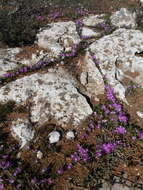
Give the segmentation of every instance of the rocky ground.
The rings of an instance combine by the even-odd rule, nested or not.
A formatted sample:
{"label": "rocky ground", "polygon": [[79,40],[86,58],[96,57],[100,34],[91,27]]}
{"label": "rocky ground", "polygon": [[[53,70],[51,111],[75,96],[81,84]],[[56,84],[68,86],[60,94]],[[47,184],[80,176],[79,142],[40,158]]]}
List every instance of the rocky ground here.
{"label": "rocky ground", "polygon": [[30,5],[27,1],[16,2],[18,1],[2,1],[0,8],[0,54],[0,190],[11,190],[15,189],[28,190],[97,190],[143,190],[143,65],[143,5],[141,1],[133,0],[123,1],[111,0],[67,1],[48,1],[41,0],[37,3],[33,0]]}

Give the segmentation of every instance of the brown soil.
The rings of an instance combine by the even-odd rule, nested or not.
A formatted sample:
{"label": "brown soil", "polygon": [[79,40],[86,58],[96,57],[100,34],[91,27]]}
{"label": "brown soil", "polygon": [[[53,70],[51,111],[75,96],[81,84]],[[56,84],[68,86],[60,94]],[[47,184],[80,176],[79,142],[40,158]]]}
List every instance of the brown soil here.
{"label": "brown soil", "polygon": [[143,95],[143,89],[139,88],[135,88],[137,89],[134,89],[126,96],[127,100],[131,106],[125,106],[128,111],[128,112],[130,115],[130,117],[132,120],[133,121],[138,125],[141,126],[143,126],[143,119],[142,119],[138,116],[137,116],[136,112],[139,111],[143,112],[143,98],[142,93]]}
{"label": "brown soil", "polygon": [[37,44],[33,44],[35,45],[27,46],[22,47],[22,51],[19,52],[16,56],[17,58],[22,59],[31,59],[32,58],[32,54],[36,54],[41,53],[39,52],[43,50],[44,54],[45,52],[46,54],[47,50],[43,48],[40,48]]}

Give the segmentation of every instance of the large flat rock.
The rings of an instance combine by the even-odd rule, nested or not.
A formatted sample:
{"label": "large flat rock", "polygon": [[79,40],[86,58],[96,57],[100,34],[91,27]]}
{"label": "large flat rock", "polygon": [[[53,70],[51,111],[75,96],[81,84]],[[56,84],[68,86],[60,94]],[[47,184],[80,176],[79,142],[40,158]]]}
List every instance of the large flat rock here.
{"label": "large flat rock", "polygon": [[66,71],[61,68],[57,69],[51,69],[45,74],[41,74],[37,73],[30,76],[26,76],[10,83],[1,88],[0,89],[0,102],[4,103],[10,100],[14,100],[18,104],[22,104],[26,101],[31,101],[31,121],[40,125],[44,124],[46,122],[51,119],[58,125],[65,127],[69,124],[74,127],[77,126],[93,112],[85,97],[78,92],[76,88],[76,82]]}

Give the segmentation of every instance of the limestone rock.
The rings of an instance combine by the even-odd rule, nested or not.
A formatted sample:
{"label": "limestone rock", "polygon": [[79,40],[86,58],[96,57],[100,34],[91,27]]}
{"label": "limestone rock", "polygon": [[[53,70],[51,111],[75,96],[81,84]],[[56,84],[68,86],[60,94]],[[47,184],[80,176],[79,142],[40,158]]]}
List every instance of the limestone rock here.
{"label": "limestone rock", "polygon": [[12,136],[17,139],[18,139],[21,145],[20,149],[21,148],[23,148],[29,141],[33,139],[34,135],[34,130],[31,129],[28,119],[23,118],[19,118],[18,120],[12,122],[11,128]]}
{"label": "limestone rock", "polygon": [[60,139],[60,133],[57,131],[53,131],[48,135],[49,137],[49,141],[51,144],[54,143],[58,142]]}
{"label": "limestone rock", "polygon": [[103,78],[100,72],[93,61],[89,52],[87,52],[85,57],[81,64],[81,71],[82,69],[80,76],[80,81],[82,85],[86,88],[86,95],[91,98],[92,98],[97,101],[99,101],[98,100],[97,96],[103,94],[104,94],[104,83]]}
{"label": "limestone rock", "polygon": [[73,127],[77,126],[93,112],[85,97],[78,92],[76,88],[76,82],[71,75],[70,75],[62,68],[57,69],[49,69],[48,73],[44,74],[40,74],[38,73],[27,76],[12,82],[6,85],[0,89],[0,102],[6,102],[9,100],[14,100],[17,104],[23,104],[27,100],[31,102],[31,121],[40,125],[44,124],[46,122],[51,118],[55,121],[57,125],[60,125],[66,127],[70,123]]}
{"label": "limestone rock", "polygon": [[79,36],[76,30],[76,26],[74,22],[71,21],[67,22],[62,22],[52,23],[50,24],[46,27],[42,29],[41,30],[37,35],[37,45],[48,50],[50,54],[52,54],[53,57],[58,57],[61,52],[63,51],[67,52],[72,50],[72,46],[75,44],[79,44],[80,40]]}
{"label": "limestone rock", "polygon": [[18,65],[20,65],[20,63],[18,64],[18,61],[15,56],[21,51],[21,48],[7,48],[5,49],[0,49],[0,76],[1,76],[7,72],[7,71],[15,69],[15,68],[19,66]]}
{"label": "limestone rock", "polygon": [[101,35],[101,33],[99,32],[97,32],[92,29],[85,27],[83,27],[82,30],[82,38],[95,37],[100,37]]}
{"label": "limestone rock", "polygon": [[111,24],[116,27],[119,28],[130,28],[135,29],[137,25],[136,24],[136,15],[135,13],[131,13],[130,11],[125,8],[121,8],[120,10],[112,14],[110,18],[111,20]]}
{"label": "limestone rock", "polygon": [[38,152],[37,150],[37,158],[40,159],[43,157],[43,153],[39,150]]}
{"label": "limestone rock", "polygon": [[138,111],[136,112],[139,117],[143,119],[143,112]]}
{"label": "limestone rock", "polygon": [[74,139],[75,137],[75,135],[73,131],[68,131],[66,134],[66,138],[70,140],[70,139]]}
{"label": "limestone rock", "polygon": [[106,20],[104,18],[105,14],[100,14],[102,15],[90,15],[84,18],[83,20],[83,24],[86,26],[90,26],[95,27],[97,24],[102,23]]}
{"label": "limestone rock", "polygon": [[[98,40],[90,45],[89,50],[91,52],[95,55],[99,63],[100,70],[102,71],[102,75],[106,77],[108,82],[114,89],[114,91],[120,99],[127,103],[126,101],[125,94],[125,87],[122,83],[123,79],[127,77],[134,82],[143,87],[143,58],[135,54],[143,51],[143,34],[142,32],[138,30],[128,29],[118,29],[111,34],[103,37]],[[131,75],[135,73],[137,71],[138,75],[134,77]]]}

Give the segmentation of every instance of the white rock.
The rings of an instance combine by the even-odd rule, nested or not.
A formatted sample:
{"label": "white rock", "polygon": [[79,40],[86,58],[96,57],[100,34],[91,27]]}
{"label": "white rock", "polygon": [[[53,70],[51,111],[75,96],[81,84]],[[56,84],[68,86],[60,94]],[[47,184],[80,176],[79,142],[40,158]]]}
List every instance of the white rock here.
{"label": "white rock", "polygon": [[[102,74],[106,76],[108,82],[114,89],[114,91],[120,99],[127,103],[125,96],[125,88],[121,83],[123,79],[127,76],[133,81],[142,87],[143,87],[143,58],[136,55],[136,53],[139,53],[143,51],[143,34],[142,32],[138,30],[128,29],[118,29],[110,35],[105,36],[101,38],[95,42],[90,45],[89,50],[96,56],[99,63],[99,66],[102,72]],[[136,77],[132,77],[130,74],[135,72],[137,72],[140,74]],[[129,71],[129,75],[125,72]]]}
{"label": "white rock", "polygon": [[27,143],[33,139],[34,135],[34,130],[31,129],[29,123],[30,122],[26,119],[19,118],[18,120],[12,122],[11,128],[11,132],[13,137],[19,140],[19,142],[21,145],[20,149],[21,148],[23,148]]}
{"label": "white rock", "polygon": [[140,0],[141,6],[143,4],[143,0]]}
{"label": "white rock", "polygon": [[101,36],[101,33],[99,32],[97,32],[92,29],[85,27],[83,27],[82,30],[82,36],[85,37],[97,37]]}
{"label": "white rock", "polygon": [[128,28],[132,28],[132,29],[136,28],[137,24],[136,23],[136,15],[135,13],[131,13],[130,11],[125,8],[121,8],[120,10],[112,14],[110,18],[111,20],[111,24],[116,27],[119,28],[124,28],[124,27]]}
{"label": "white rock", "polygon": [[139,111],[136,112],[139,117],[142,118],[143,118],[143,112]]}
{"label": "white rock", "polygon": [[60,133],[57,131],[51,131],[53,132],[49,133],[48,137],[49,135],[49,141],[51,144],[54,143],[58,142],[60,139]]}
{"label": "white rock", "polygon": [[91,114],[92,114],[92,110],[85,97],[80,94],[76,89],[77,81],[62,68],[55,69],[49,69],[48,73],[44,74],[37,73],[29,76],[24,77],[15,81],[11,82],[0,89],[0,102],[4,103],[10,100],[14,100],[17,104],[23,104],[26,100],[31,102],[31,120],[33,123],[37,123],[37,125],[41,125],[48,121],[51,117],[55,121],[57,125],[61,125],[62,127],[66,127],[70,123],[74,127],[78,126],[79,124]]}
{"label": "white rock", "polygon": [[40,159],[43,157],[43,153],[41,151],[37,151],[37,158]]}
{"label": "white rock", "polygon": [[66,138],[69,139],[74,139],[75,137],[74,132],[72,131],[68,131],[66,134]]}
{"label": "white rock", "polygon": [[6,72],[10,70],[14,70],[17,67],[21,65],[16,58],[16,54],[18,54],[21,50],[21,48],[7,48],[5,49],[0,49],[0,76],[1,76],[6,73]]}
{"label": "white rock", "polygon": [[84,59],[80,64],[80,59],[79,62],[80,66],[81,64],[81,69],[80,80],[81,84],[86,88],[86,92],[85,92],[87,96],[91,98],[91,97],[95,99],[94,100],[98,101],[99,99],[96,97],[99,95],[104,94],[104,81],[102,76],[100,72],[91,58],[91,57],[88,51]]}
{"label": "white rock", "polygon": [[93,27],[100,23],[102,23],[106,20],[104,18],[105,14],[100,14],[102,15],[90,15],[84,18],[82,23],[86,26],[93,26]]}
{"label": "white rock", "polygon": [[46,29],[46,27],[41,30],[37,35],[37,45],[48,50],[50,55],[51,54],[54,57],[58,57],[60,53],[64,50],[65,51],[71,51],[73,45],[75,44],[79,44],[80,40],[80,38],[76,30],[76,26],[74,22],[70,21],[68,22],[60,22],[49,24]]}

